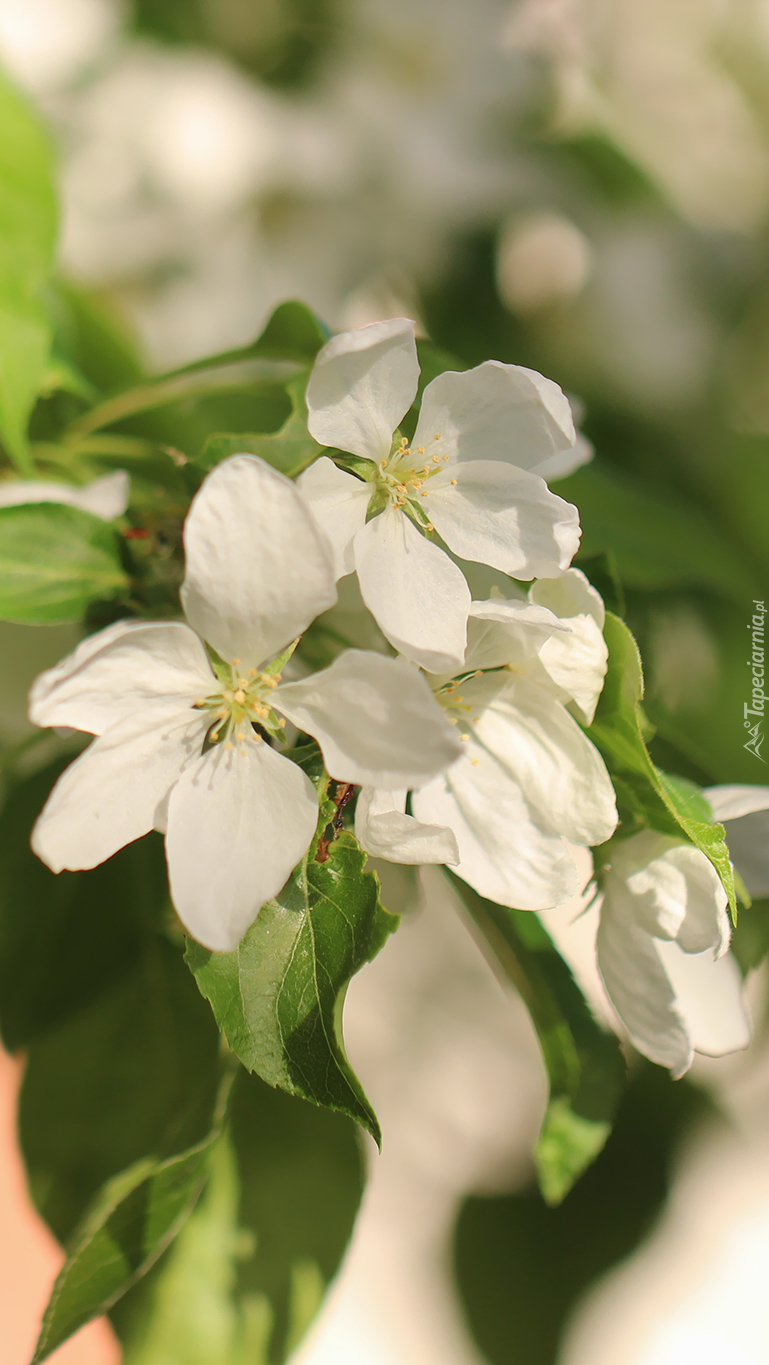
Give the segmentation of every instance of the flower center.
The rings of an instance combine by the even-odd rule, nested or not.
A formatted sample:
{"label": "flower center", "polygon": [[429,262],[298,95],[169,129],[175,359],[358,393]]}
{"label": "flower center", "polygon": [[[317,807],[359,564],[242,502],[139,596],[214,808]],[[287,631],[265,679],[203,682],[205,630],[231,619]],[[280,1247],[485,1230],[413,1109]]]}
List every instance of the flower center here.
{"label": "flower center", "polygon": [[470,734],[465,732],[465,727],[479,720],[477,705],[468,704],[462,692],[462,687],[474,678],[482,676],[483,670],[479,669],[456,677],[434,689],[435,698],[446,712],[450,722],[461,727],[460,738],[464,741],[470,740]]}
{"label": "flower center", "polygon": [[281,679],[281,673],[252,668],[243,673],[240,668],[240,661],[236,659],[231,664],[220,668],[221,690],[197,701],[195,707],[212,712],[212,724],[207,737],[208,744],[223,743],[227,749],[235,749],[236,745],[242,746],[248,739],[259,741],[262,737],[255,725],[279,738],[286,722],[278,717],[272,706],[272,696]]}
{"label": "flower center", "polygon": [[377,467],[376,478],[377,489],[386,496],[386,505],[398,508],[408,507],[417,520],[429,531],[433,529],[420,502],[428,495],[427,483],[448,461],[450,456],[438,454],[437,447],[442,438],[439,432],[429,441],[427,446],[418,446],[414,452],[404,436],[387,459],[382,459]]}

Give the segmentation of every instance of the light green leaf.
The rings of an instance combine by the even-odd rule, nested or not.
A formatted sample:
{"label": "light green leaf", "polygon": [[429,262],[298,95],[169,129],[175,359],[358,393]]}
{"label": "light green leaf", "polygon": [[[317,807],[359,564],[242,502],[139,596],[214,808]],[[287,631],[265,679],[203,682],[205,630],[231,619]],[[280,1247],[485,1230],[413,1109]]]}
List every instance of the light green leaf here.
{"label": "light green leaf", "polygon": [[609,651],[608,671],[593,723],[586,732],[601,752],[614,782],[621,814],[630,826],[648,826],[670,836],[687,838],[708,857],[717,871],[727,893],[732,913],[736,914],[735,884],[723,826],[707,819],[707,808],[692,798],[692,786],[660,772],[653,763],[646,748],[643,733],[644,718],[640,709],[644,688],[641,660],[637,645],[627,625],[608,612],[604,632]]}
{"label": "light green leaf", "polygon": [[107,1310],[127,1289],[148,1271],[179,1230],[193,1208],[205,1181],[209,1155],[222,1130],[230,1078],[223,1085],[212,1128],[203,1141],[165,1160],[147,1157],[107,1182],[74,1235],[64,1267],[55,1282],[31,1365],[38,1365],[85,1323]]}
{"label": "light green leaf", "polygon": [[214,434],[209,438],[195,463],[207,470],[234,454],[249,453],[258,456],[289,477],[294,477],[314,461],[323,449],[309,434],[307,427],[307,411],[305,399],[307,376],[305,372],[285,385],[292,404],[292,412],[285,424],[276,433],[264,434],[251,433],[229,434]]}
{"label": "light green leaf", "polygon": [[119,543],[114,530],[95,515],[67,505],[37,503],[0,508],[0,619],[27,624],[50,624],[77,621],[91,601],[115,596],[128,587],[129,580],[120,563]]}
{"label": "light green leaf", "polygon": [[50,343],[50,328],[40,301],[40,290],[50,269],[56,230],[56,210],[53,186],[51,149],[47,138],[28,104],[4,78],[0,77],[0,126],[4,132],[0,144],[0,439],[9,457],[26,473],[31,469],[26,440],[27,420],[43,379]]}
{"label": "light green leaf", "polygon": [[[231,953],[213,953],[190,940],[185,957],[203,995],[210,1001],[218,1025],[241,1062],[273,1086],[351,1116],[380,1141],[377,1119],[347,1059],[340,1028],[345,991],[352,976],[377,954],[399,921],[380,906],[377,874],[364,871],[367,856],[350,833],[344,832],[331,843],[326,862],[316,861],[320,837],[335,812],[326,799],[327,778],[317,778],[323,810],[315,842],[278,897],[266,904],[238,947]],[[304,761],[310,769],[317,751],[309,745]]]}
{"label": "light green leaf", "polygon": [[599,1027],[571,973],[535,913],[503,907],[482,898],[452,873],[450,878],[499,963],[526,1003],[537,1031],[550,1083],[550,1098],[536,1152],[539,1183],[544,1199],[553,1206],[561,1202],[579,1176],[601,1151],[610,1132],[624,1084],[624,1068],[617,1040]]}

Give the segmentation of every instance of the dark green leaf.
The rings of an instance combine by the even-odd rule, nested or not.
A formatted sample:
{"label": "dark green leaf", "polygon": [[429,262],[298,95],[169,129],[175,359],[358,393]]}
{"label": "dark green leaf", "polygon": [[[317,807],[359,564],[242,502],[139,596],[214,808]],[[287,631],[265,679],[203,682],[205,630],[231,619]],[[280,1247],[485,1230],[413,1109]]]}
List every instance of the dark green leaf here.
{"label": "dark green leaf", "polygon": [[54,782],[70,759],[65,758],[9,788],[0,817],[0,1019],[5,1046],[11,1051],[28,1046],[103,993],[112,990],[140,961],[143,937],[160,919],[168,897],[162,840],[157,834],[130,845],[93,871],[52,873],[33,853],[29,843],[31,830]]}
{"label": "dark green leaf", "polygon": [[20,1133],[32,1194],[40,1210],[60,1241],[67,1241],[102,1185],[148,1156],[161,1162],[199,1143],[209,1131],[220,1073],[218,1032],[183,963],[179,947],[148,930],[139,966],[30,1046],[20,1103]]}
{"label": "dark green leaf", "polygon": [[43,130],[28,105],[5,79],[0,78],[0,124],[4,133],[0,142],[0,439],[10,458],[23,470],[30,471],[25,427],[43,377],[50,343],[50,328],[39,299],[40,290],[50,267],[56,231],[56,209],[53,189],[51,149]]}
{"label": "dark green leaf", "polygon": [[35,503],[0,508],[0,619],[29,624],[51,624],[79,620],[92,599],[112,598],[128,587],[128,579],[121,566],[119,542],[113,529],[95,515],[64,504]]}
{"label": "dark green leaf", "polygon": [[663,774],[653,764],[644,742],[641,706],[644,689],[642,666],[636,642],[625,624],[607,612],[605,635],[609,651],[608,671],[593,723],[586,732],[601,752],[614,781],[623,820],[652,828],[672,837],[686,837],[710,859],[723,882],[733,914],[736,910],[735,885],[723,827],[707,819],[707,808],[692,796],[693,784]]}
{"label": "dark green leaf", "polygon": [[147,1156],[107,1182],[73,1236],[64,1267],[57,1278],[44,1317],[42,1329],[31,1365],[37,1365],[88,1321],[106,1311],[127,1289],[148,1271],[178,1231],[193,1208],[204,1183],[211,1150],[221,1132],[226,1106],[228,1081],[224,1081],[210,1131],[202,1141],[163,1160]]}
{"label": "dark green leaf", "polygon": [[346,1056],[341,1031],[342,1008],[347,985],[354,974],[377,954],[399,921],[380,906],[377,874],[364,871],[367,857],[351,834],[344,832],[331,843],[327,862],[315,861],[317,842],[333,811],[324,803],[326,778],[319,782],[323,813],[315,842],[278,897],[266,904],[236,950],[229,953],[213,953],[190,940],[185,957],[203,995],[209,1000],[218,1024],[241,1062],[273,1086],[353,1117],[379,1141],[379,1125]]}
{"label": "dark green leaf", "polygon": [[207,470],[234,454],[249,453],[258,456],[289,477],[294,477],[314,461],[323,449],[309,434],[307,428],[307,410],[304,396],[307,384],[307,375],[304,373],[285,385],[292,404],[292,414],[278,432],[262,435],[253,433],[215,434],[209,438],[195,463]]}
{"label": "dark green leaf", "polygon": [[536,1153],[539,1182],[544,1197],[550,1205],[560,1203],[580,1175],[600,1152],[610,1132],[624,1084],[624,1068],[617,1040],[599,1027],[571,973],[535,913],[503,907],[482,898],[453,874],[451,879],[506,975],[523,997],[536,1028],[549,1078],[550,1098]]}

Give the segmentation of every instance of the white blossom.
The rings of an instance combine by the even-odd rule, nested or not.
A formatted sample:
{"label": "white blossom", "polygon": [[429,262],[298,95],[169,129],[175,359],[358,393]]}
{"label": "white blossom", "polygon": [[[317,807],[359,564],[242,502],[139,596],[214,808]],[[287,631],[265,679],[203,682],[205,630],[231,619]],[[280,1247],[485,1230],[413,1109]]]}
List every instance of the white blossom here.
{"label": "white blossom", "polygon": [[[299,633],[337,598],[328,548],[294,485],[259,459],[238,455],[217,467],[194,499],[185,526],[186,574],[181,597],[188,622],[120,622],[85,640],[70,657],[38,678],[31,692],[30,717],[39,725],[72,727],[98,736],[59,779],[33,832],[33,849],[54,870],[91,868],[155,827],[165,832],[171,897],[185,927],[208,948],[233,949],[266,900],[276,895],[312,840],[318,816],[317,792],[302,770],[272,747],[288,719],[318,739],[329,774],[338,781],[407,788],[435,774],[454,758],[460,746],[424,681],[407,662],[349,649],[324,671],[298,681],[281,682],[281,669]],[[204,640],[219,659],[214,669]]]}
{"label": "white blossom", "polygon": [[[412,826],[400,829],[387,812],[386,793],[366,794],[356,813],[356,833],[372,854],[393,860],[416,861],[403,853],[421,840],[421,861],[450,862],[467,882],[490,900],[524,909],[543,909],[559,905],[578,889],[577,872],[566,842],[585,846],[603,843],[615,831],[617,816],[613,788],[601,756],[563,704],[565,678],[571,677],[574,691],[586,696],[583,673],[594,683],[596,660],[586,654],[579,632],[539,603],[495,599],[473,603],[468,625],[469,640],[463,671],[456,677],[432,677],[434,692],[455,724],[463,742],[463,754],[446,772],[411,792]],[[567,645],[573,636],[577,663],[571,671],[558,655],[558,683],[551,678],[542,660],[546,645],[555,638]],[[576,584],[566,583],[560,589],[569,609],[587,585],[580,573]],[[456,842],[456,856],[446,857],[449,832]],[[391,808],[403,818],[405,792]],[[444,840],[435,832],[444,826]]]}
{"label": "white blossom", "polygon": [[714,867],[700,850],[683,841],[647,829],[618,844],[611,854],[611,866],[605,877],[596,948],[599,971],[614,1008],[638,1051],[680,1076],[690,1067],[695,1051],[718,1057],[748,1046],[750,1029],[742,997],[742,979],[736,962],[727,952],[730,935],[726,894]]}
{"label": "white blossom", "polygon": [[0,507],[4,507],[35,503],[57,503],[71,506],[93,514],[106,521],[114,520],[125,512],[128,505],[130,492],[130,477],[124,470],[118,470],[100,477],[82,487],[51,480],[11,480],[0,482]]}
{"label": "white blossom", "polygon": [[364,479],[337,467],[327,455],[320,458],[300,477],[299,485],[334,549],[337,577],[356,570],[364,600],[388,640],[401,652],[434,673],[462,666],[471,596],[462,571],[430,537],[435,531],[457,556],[487,564],[516,578],[555,577],[567,567],[579,544],[578,511],[551,492],[537,471],[555,456],[574,448],[576,439],[569,403],[558,386],[530,369],[490,361],[464,373],[447,371],[426,386],[413,441],[397,437],[397,428],[416,397],[419,372],[413,322],[399,318],[335,336],[319,353],[307,390],[310,432],[320,443],[355,455],[363,464]]}

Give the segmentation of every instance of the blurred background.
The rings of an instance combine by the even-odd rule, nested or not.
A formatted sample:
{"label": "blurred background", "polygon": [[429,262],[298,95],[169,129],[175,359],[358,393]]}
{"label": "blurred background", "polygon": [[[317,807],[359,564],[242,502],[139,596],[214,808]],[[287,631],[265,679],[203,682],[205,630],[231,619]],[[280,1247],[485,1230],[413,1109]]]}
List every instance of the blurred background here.
{"label": "blurred background", "polygon": [[[61,272],[158,372],[251,340],[279,300],[300,296],[335,330],[404,313],[461,365],[492,357],[531,366],[556,379],[572,397],[596,458],[555,488],[581,507],[586,553],[610,552],[645,662],[655,760],[704,784],[767,782],[765,764],[744,748],[743,705],[749,694],[744,630],[769,585],[769,0],[205,0],[0,0],[0,61],[41,110],[58,148],[62,202]],[[762,1288],[769,1270],[769,1073],[761,970],[749,979],[757,1038],[747,1055],[698,1066],[685,1082],[639,1061],[608,1148],[559,1210],[547,1210],[532,1185],[529,1153],[546,1095],[535,1041],[522,1006],[499,986],[431,878],[403,891],[417,908],[380,959],[354,982],[347,1013],[353,1061],[393,1137],[375,1170],[349,1260],[300,1358],[303,1365],[588,1365],[758,1365],[769,1360],[769,1327]],[[2,739],[24,736],[23,680],[65,652],[68,632],[1,628],[0,701]],[[559,913],[558,934],[599,1011],[606,1009],[591,961],[589,926],[573,906]],[[768,940],[766,902],[743,915],[736,948],[747,971],[760,961]],[[112,1364],[118,1350],[105,1332],[65,1347],[71,1365]],[[6,1365],[23,1365],[34,1332],[28,1308]],[[18,1311],[22,1266],[9,1254],[8,1314]],[[146,1365],[200,1365],[157,1346]],[[13,1191],[15,1238],[29,1214]],[[50,1281],[49,1247],[34,1273]]]}

